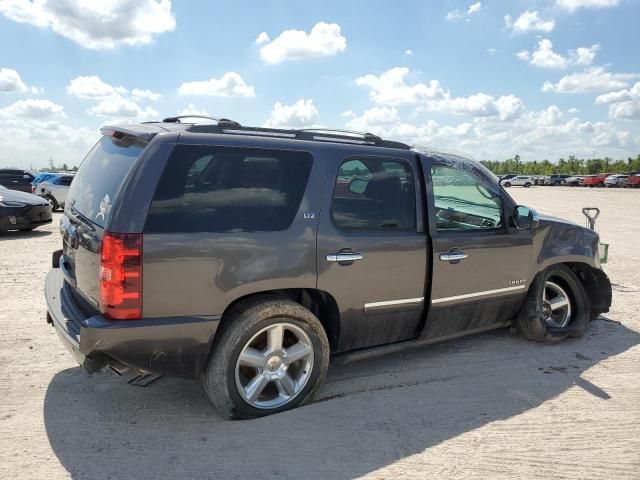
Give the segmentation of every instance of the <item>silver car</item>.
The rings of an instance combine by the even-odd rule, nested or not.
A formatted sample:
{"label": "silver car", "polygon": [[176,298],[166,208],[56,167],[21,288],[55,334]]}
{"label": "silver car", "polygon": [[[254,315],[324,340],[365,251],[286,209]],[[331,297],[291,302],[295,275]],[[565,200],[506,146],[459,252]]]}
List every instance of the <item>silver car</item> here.
{"label": "silver car", "polygon": [[60,208],[64,208],[64,206],[71,183],[74,177],[73,175],[63,174],[46,180],[38,184],[35,189],[34,193],[48,199],[54,211]]}
{"label": "silver car", "polygon": [[604,185],[607,187],[622,187],[628,181],[629,175],[619,174],[615,174],[607,177],[604,181]]}

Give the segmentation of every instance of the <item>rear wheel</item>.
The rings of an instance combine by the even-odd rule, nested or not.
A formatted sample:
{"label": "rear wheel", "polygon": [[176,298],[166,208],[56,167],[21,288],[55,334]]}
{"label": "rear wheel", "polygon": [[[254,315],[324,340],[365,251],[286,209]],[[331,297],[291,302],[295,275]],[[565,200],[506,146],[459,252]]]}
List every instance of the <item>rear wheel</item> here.
{"label": "rear wheel", "polygon": [[505,182],[504,185],[504,187],[511,187],[511,183],[509,182]]}
{"label": "rear wheel", "polygon": [[45,198],[48,200],[51,205],[52,211],[56,211],[59,207],[59,205],[56,199],[51,194],[47,194]]}
{"label": "rear wheel", "polygon": [[588,328],[591,318],[590,303],[583,286],[572,270],[564,265],[555,265],[538,274],[530,287],[527,298],[515,320],[515,326],[524,337],[531,340],[545,342],[556,342],[569,337],[581,337]]}
{"label": "rear wheel", "polygon": [[524,186],[525,188],[529,188],[531,185],[531,183],[530,182],[526,182]]}
{"label": "rear wheel", "polygon": [[232,418],[252,418],[271,414],[297,407],[312,399],[324,379],[329,361],[329,344],[324,330],[318,319],[308,310],[293,301],[264,297],[256,300],[241,303],[226,315],[222,331],[218,333],[209,362],[202,375],[202,383],[209,398],[222,415]]}

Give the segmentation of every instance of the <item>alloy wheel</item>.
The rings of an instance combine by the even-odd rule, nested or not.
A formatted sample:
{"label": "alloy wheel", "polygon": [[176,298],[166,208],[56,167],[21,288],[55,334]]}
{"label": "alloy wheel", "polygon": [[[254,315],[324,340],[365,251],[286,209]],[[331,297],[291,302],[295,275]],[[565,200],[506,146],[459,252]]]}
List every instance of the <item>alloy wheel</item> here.
{"label": "alloy wheel", "polygon": [[548,326],[556,328],[563,328],[567,326],[571,319],[571,301],[569,296],[563,288],[555,282],[547,281],[545,285],[543,296],[543,318]]}
{"label": "alloy wheel", "polygon": [[247,403],[256,408],[263,409],[277,408],[291,401],[303,390],[311,375],[314,359],[314,349],[310,338],[302,328],[290,323],[275,323],[259,331],[245,344],[236,362],[235,373],[235,383],[239,394]]}

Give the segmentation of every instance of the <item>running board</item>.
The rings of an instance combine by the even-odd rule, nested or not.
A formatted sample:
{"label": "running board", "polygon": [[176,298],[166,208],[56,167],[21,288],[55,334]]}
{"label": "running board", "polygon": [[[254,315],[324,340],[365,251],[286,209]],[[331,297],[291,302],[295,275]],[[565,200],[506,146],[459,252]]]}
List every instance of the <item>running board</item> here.
{"label": "running board", "polygon": [[442,342],[470,335],[507,327],[511,325],[511,320],[492,324],[477,328],[439,337],[423,339],[416,339],[366,348],[344,353],[338,354],[332,357],[331,362],[332,365],[343,365],[403,351],[418,348],[423,346]]}

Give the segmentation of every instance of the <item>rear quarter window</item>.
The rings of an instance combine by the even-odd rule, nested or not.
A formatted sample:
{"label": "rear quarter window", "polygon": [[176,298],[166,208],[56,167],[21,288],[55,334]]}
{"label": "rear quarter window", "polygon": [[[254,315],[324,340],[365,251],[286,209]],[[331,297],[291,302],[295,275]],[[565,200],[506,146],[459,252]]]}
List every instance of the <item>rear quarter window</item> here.
{"label": "rear quarter window", "polygon": [[235,232],[268,231],[280,231],[289,228],[298,210],[307,184],[313,161],[312,156],[307,152],[204,146],[180,145],[175,148],[158,184],[148,215],[144,231],[148,233]]}

